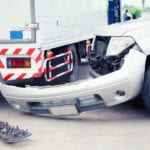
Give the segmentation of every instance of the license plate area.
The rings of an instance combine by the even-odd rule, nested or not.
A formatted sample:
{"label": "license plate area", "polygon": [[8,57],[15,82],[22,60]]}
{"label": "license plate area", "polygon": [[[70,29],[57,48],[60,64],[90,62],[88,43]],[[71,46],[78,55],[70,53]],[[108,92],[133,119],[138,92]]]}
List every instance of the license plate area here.
{"label": "license plate area", "polygon": [[63,116],[78,115],[80,113],[78,109],[78,101],[76,100],[74,101],[69,102],[63,101],[60,103],[60,101],[58,105],[58,103],[55,103],[48,108],[49,111],[51,115],[56,116]]}

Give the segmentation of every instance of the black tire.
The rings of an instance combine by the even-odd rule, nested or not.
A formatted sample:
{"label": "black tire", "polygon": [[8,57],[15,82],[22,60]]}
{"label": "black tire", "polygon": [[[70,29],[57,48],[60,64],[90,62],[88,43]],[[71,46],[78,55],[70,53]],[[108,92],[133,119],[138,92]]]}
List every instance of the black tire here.
{"label": "black tire", "polygon": [[72,45],[68,47],[71,51],[73,56],[73,70],[69,75],[69,82],[72,82],[77,80],[78,74],[78,58],[76,49],[74,45]]}
{"label": "black tire", "polygon": [[150,112],[150,66],[148,66],[146,70],[145,75],[143,87],[141,95],[142,97],[143,102],[147,110]]}

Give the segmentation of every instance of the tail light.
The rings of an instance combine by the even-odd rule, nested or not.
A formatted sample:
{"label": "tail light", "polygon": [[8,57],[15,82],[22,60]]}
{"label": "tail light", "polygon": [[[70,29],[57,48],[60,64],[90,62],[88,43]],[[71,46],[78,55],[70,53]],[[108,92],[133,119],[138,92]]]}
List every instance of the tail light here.
{"label": "tail light", "polygon": [[22,57],[18,58],[7,58],[7,68],[31,68],[31,58],[25,58]]}

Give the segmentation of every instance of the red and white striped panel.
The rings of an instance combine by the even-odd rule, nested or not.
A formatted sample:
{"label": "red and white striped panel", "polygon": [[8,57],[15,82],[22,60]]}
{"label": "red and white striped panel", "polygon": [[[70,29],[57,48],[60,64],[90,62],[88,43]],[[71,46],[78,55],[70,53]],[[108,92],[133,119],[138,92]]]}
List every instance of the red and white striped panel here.
{"label": "red and white striped panel", "polygon": [[[42,51],[40,49],[32,48],[4,48],[0,49],[0,55],[5,57],[5,59],[0,59],[0,69],[2,73],[3,78],[5,81],[10,80],[21,80],[27,78],[36,78],[40,76],[42,72],[43,64]],[[25,69],[21,69],[18,71],[14,70],[16,69],[11,69],[11,70],[6,68],[5,63],[6,65],[6,61],[7,55],[13,57],[13,56],[15,57],[20,55],[20,56],[24,55],[32,57],[31,58],[32,64],[32,68],[29,70]],[[2,70],[5,69],[5,71]]]}
{"label": "red and white striped panel", "polygon": [[35,48],[1,48],[0,51],[0,55],[15,55],[26,54],[30,56],[33,55],[34,52],[37,52],[37,49]]}

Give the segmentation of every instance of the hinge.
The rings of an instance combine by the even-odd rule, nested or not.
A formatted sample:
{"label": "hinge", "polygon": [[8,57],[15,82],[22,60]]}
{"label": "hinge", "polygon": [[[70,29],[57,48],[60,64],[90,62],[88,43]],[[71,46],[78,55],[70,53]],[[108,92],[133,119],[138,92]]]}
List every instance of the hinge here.
{"label": "hinge", "polygon": [[39,23],[34,23],[36,24],[27,24],[27,29],[39,29]]}
{"label": "hinge", "polygon": [[18,24],[13,26],[13,30],[26,31],[28,30],[29,31],[33,29],[39,29],[39,23],[36,23],[32,24]]}

